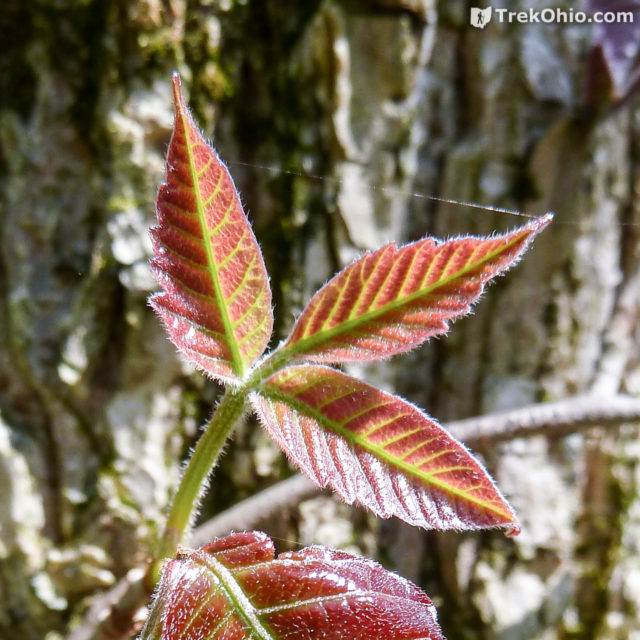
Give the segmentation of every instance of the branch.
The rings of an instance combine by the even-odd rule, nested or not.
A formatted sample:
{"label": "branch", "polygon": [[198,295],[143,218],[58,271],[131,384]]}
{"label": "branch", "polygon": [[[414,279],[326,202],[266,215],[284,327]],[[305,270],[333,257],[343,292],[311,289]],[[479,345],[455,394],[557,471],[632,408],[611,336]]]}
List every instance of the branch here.
{"label": "branch", "polygon": [[476,448],[482,448],[518,438],[545,435],[549,437],[560,437],[595,427],[615,427],[627,422],[640,422],[640,398],[622,395],[612,396],[578,396],[558,401],[531,405],[518,409],[452,422],[446,426],[456,438]]}
{"label": "branch", "polygon": [[[560,437],[595,427],[616,427],[625,423],[640,423],[640,399],[623,395],[608,396],[578,396],[560,401],[530,405],[523,408],[452,422],[445,425],[455,437],[477,449],[487,448],[501,442],[540,435]],[[251,529],[261,522],[315,494],[319,489],[305,476],[297,475],[271,486],[214,517],[194,530],[189,541],[191,546],[198,547],[233,530]],[[130,624],[134,614],[149,598],[148,589],[144,586],[143,571],[133,569],[126,578],[97,600],[69,640],[110,640],[125,635],[117,632]]]}
{"label": "branch", "polygon": [[242,501],[199,526],[192,532],[189,542],[190,546],[197,548],[216,538],[227,535],[232,531],[253,529],[257,524],[280,512],[284,509],[296,504],[318,492],[318,487],[304,475],[297,474]]}
{"label": "branch", "polygon": [[[501,442],[540,435],[551,437],[560,437],[595,427],[615,427],[627,422],[640,422],[640,398],[622,395],[601,397],[579,396],[554,402],[536,404],[513,410],[448,423],[444,426],[458,439],[476,449],[483,449]],[[253,529],[258,523],[314,494],[319,489],[305,476],[298,474],[256,494],[214,517],[194,530],[190,542],[191,546],[198,547],[233,530]]]}
{"label": "branch", "polygon": [[83,617],[81,623],[68,635],[68,640],[114,640],[131,636],[134,626],[136,615],[148,602],[152,592],[147,583],[145,568],[134,568],[105,593],[97,597]]}

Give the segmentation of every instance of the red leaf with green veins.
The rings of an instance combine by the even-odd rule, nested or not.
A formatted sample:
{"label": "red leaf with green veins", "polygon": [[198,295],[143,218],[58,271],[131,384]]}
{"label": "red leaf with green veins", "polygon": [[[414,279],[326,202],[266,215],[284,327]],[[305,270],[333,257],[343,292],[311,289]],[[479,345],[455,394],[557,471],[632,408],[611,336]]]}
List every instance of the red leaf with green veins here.
{"label": "red leaf with green veins", "polygon": [[162,318],[172,341],[189,359],[214,377],[228,382],[242,377],[245,372],[262,354],[270,337],[272,328],[271,293],[261,252],[245,215],[231,177],[214,150],[205,141],[191,118],[182,96],[179,77],[175,74],[173,80],[175,107],[175,126],[168,153],[166,183],[160,187],[157,204],[158,225],[151,231],[155,252],[151,266],[164,291],[152,297],[150,303]]}
{"label": "red leaf with green veins", "polygon": [[286,368],[268,378],[250,399],[264,425],[292,461],[322,488],[329,484],[348,504],[357,501],[383,518],[395,516],[411,524],[436,529],[472,529],[505,526],[512,535],[520,532],[517,518],[480,463],[436,422],[411,404],[396,396],[386,393],[331,368],[315,365],[300,365]]}
{"label": "red leaf with green veins", "polygon": [[163,607],[161,640],[345,640],[442,640],[433,603],[422,591],[408,581],[389,572],[373,561],[346,553],[316,546],[274,556],[273,543],[264,533],[248,532],[229,536],[169,562],[165,567],[155,606]]}
{"label": "red leaf with green veins", "polygon": [[530,244],[534,236],[550,223],[552,215],[548,214],[510,233],[487,238],[471,237],[455,238],[442,243],[429,238],[398,248],[392,243],[373,253],[368,253],[338,274],[314,296],[296,323],[284,347],[289,353],[317,362],[338,362],[379,359],[409,350],[431,337],[445,333],[451,321],[469,312],[472,304],[479,298],[487,281],[514,264]]}

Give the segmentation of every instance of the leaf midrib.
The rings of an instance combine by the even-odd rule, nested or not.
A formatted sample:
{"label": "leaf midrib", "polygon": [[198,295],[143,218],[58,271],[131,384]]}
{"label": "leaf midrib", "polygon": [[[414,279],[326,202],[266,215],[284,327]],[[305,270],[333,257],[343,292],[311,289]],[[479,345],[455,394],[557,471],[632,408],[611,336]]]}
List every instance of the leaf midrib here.
{"label": "leaf midrib", "polygon": [[291,356],[301,355],[343,333],[348,333],[359,326],[397,309],[411,302],[416,299],[427,295],[463,276],[470,271],[482,265],[503,253],[524,237],[519,235],[510,242],[488,254],[478,261],[461,269],[450,276],[412,294],[394,300],[380,308],[368,311],[359,316],[349,319],[330,329],[318,331],[283,348]]}
{"label": "leaf midrib", "polygon": [[[185,114],[181,114],[190,172],[192,177],[196,206],[196,212],[201,229],[203,245],[206,253],[209,273],[211,277],[225,333],[231,356],[233,370],[238,377],[242,378],[244,374],[244,363],[233,330],[232,322],[229,316],[227,306],[223,294],[219,275],[211,245],[211,241],[200,190],[200,180],[196,168],[189,126]],[[224,177],[224,169],[220,166],[220,177],[210,200],[217,196]]]}
{"label": "leaf midrib", "polygon": [[257,610],[252,604],[242,588],[238,582],[234,577],[231,571],[212,555],[206,556],[206,566],[216,577],[219,581],[233,610],[240,616],[258,640],[279,640],[258,618]]}

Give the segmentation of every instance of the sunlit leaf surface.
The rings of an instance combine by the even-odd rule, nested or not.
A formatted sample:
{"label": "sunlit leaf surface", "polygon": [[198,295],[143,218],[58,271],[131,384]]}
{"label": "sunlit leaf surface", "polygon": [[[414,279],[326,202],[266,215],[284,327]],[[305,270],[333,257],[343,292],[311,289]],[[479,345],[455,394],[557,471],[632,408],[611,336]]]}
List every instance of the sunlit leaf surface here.
{"label": "sunlit leaf surface", "polygon": [[162,640],[438,640],[442,638],[432,602],[421,590],[406,580],[384,569],[373,561],[346,553],[316,546],[274,556],[273,543],[264,533],[248,532],[229,536],[169,562],[165,568],[155,606],[162,606]]}
{"label": "sunlit leaf surface", "polygon": [[534,236],[550,223],[552,215],[548,214],[510,233],[486,238],[470,237],[456,238],[442,243],[429,238],[398,248],[392,243],[372,253],[368,253],[338,274],[314,296],[296,323],[285,346],[287,350],[307,360],[324,363],[379,359],[409,350],[433,336],[445,333],[451,321],[468,313],[472,305],[479,297],[488,281],[514,264],[529,245]]}
{"label": "sunlit leaf surface", "polygon": [[384,392],[331,368],[315,365],[302,365],[287,368],[271,376],[250,399],[264,425],[292,461],[321,487],[329,485],[348,503],[357,501],[381,517],[396,516],[411,524],[436,529],[472,529],[503,526],[512,534],[518,533],[519,527],[515,514],[478,461],[434,420],[401,398]]}
{"label": "sunlit leaf surface", "polygon": [[197,129],[185,105],[178,76],[174,74],[175,126],[168,152],[166,182],[160,188],[157,204],[158,225],[151,231],[155,252],[151,266],[164,291],[152,297],[150,303],[162,318],[172,341],[190,360],[214,377],[226,381],[242,378],[247,368],[262,354],[270,337],[272,327],[271,294],[262,255],[251,228],[245,216],[234,184],[225,166]]}

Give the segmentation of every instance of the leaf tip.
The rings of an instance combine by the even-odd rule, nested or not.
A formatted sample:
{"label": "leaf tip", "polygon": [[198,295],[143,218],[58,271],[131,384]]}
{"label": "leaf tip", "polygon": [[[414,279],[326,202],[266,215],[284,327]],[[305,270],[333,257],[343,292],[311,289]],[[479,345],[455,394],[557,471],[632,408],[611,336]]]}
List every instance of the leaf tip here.
{"label": "leaf tip", "polygon": [[554,218],[554,213],[550,211],[540,216],[531,216],[532,220],[524,226],[519,229],[516,229],[516,233],[520,231],[524,232],[524,237],[528,238],[527,246],[528,246],[528,242],[533,240],[535,236],[536,236],[548,226],[550,225]]}
{"label": "leaf tip", "polygon": [[536,225],[536,231],[540,231],[547,227],[552,221],[555,214],[550,211],[544,215],[540,217],[536,220],[535,227]]}
{"label": "leaf tip", "polygon": [[174,101],[175,106],[177,111],[185,108],[180,75],[178,71],[174,71],[172,74],[172,86]]}

